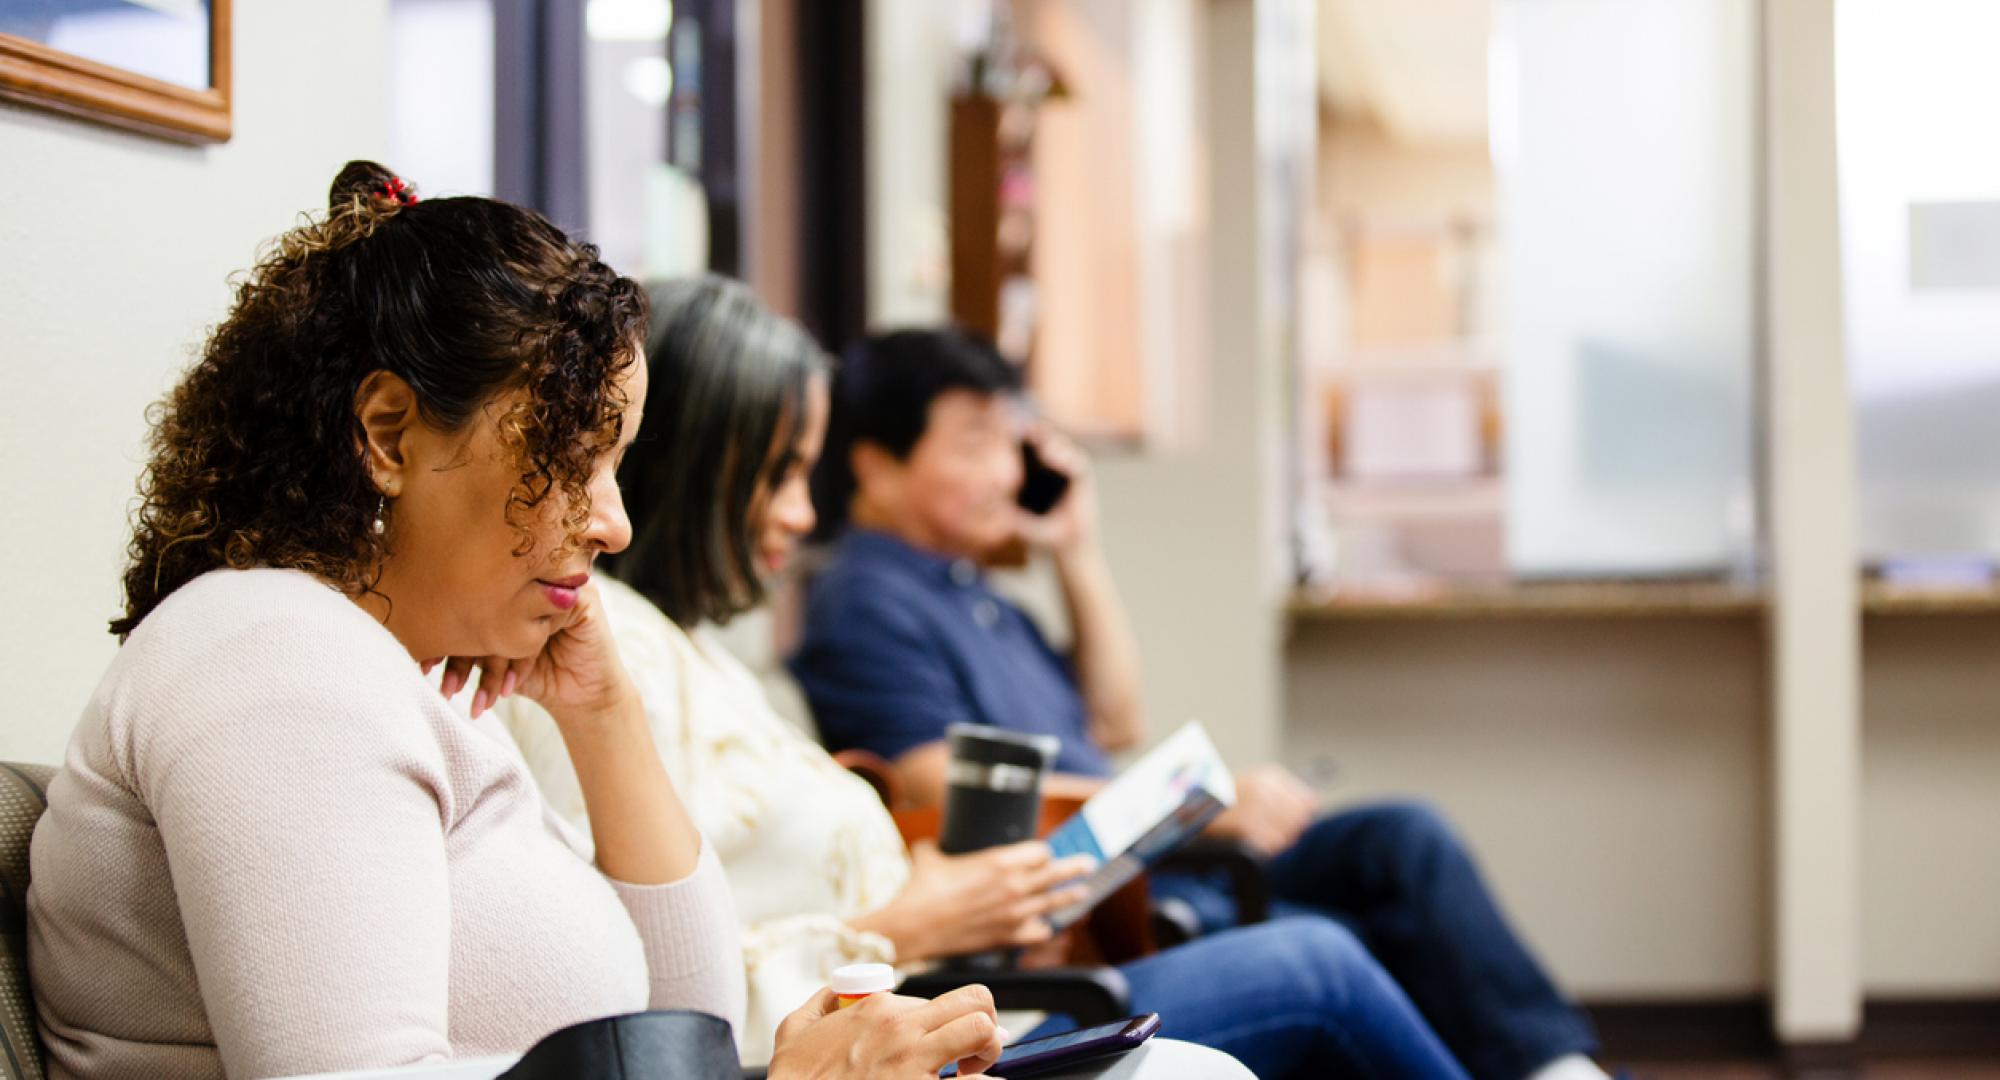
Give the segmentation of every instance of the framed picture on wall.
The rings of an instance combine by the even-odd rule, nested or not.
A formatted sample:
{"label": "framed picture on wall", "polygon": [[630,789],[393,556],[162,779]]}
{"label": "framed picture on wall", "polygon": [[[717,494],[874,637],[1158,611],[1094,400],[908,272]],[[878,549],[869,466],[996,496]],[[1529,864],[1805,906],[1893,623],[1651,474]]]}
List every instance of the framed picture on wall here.
{"label": "framed picture on wall", "polygon": [[231,133],[230,64],[230,0],[5,0],[0,3],[0,100],[51,110],[71,116],[183,142],[202,143],[227,141]]}

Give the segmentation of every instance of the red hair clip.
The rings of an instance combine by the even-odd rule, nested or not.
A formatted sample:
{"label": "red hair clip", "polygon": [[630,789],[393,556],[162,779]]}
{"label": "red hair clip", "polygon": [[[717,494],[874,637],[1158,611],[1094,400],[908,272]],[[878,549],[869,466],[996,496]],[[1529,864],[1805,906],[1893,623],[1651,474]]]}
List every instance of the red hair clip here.
{"label": "red hair clip", "polygon": [[419,200],[415,194],[401,178],[393,176],[382,184],[382,190],[385,196],[394,199],[400,204],[405,206],[414,204]]}

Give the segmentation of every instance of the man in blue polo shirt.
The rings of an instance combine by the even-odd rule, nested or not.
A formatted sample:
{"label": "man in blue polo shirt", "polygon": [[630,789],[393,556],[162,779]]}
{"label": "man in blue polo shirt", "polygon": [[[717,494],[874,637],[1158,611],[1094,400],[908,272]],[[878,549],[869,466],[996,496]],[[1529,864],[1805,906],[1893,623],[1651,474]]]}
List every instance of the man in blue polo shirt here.
{"label": "man in blue polo shirt", "polygon": [[[815,499],[822,523],[847,526],[834,555],[810,588],[803,639],[791,663],[829,749],[867,749],[894,763],[904,789],[922,802],[942,798],[948,761],[945,731],[961,720],[1056,736],[1062,746],[1051,786],[1085,795],[1111,770],[1106,754],[1138,744],[1145,734],[1136,644],[1096,539],[1095,499],[1086,460],[1074,446],[1022,418],[1017,370],[983,341],[957,330],[909,330],[869,340],[843,370]],[[1397,981],[1472,1075],[1483,1080],[1601,1080],[1591,1026],[1559,993],[1510,929],[1461,843],[1433,811],[1415,804],[1376,805],[1321,816],[1311,789],[1279,767],[1267,766],[1238,773],[1238,804],[1215,821],[1212,832],[1244,841],[1267,856],[1276,913],[1334,918],[1354,931]],[[1024,544],[1051,557],[1075,633],[1072,655],[1054,651],[1027,615],[988,586],[982,566],[997,553]],[[1188,901],[1210,932],[1231,925],[1236,914],[1226,890],[1202,878],[1158,874],[1152,890]],[[1029,514],[1018,506],[1024,439],[1071,482],[1063,499],[1046,514]]]}

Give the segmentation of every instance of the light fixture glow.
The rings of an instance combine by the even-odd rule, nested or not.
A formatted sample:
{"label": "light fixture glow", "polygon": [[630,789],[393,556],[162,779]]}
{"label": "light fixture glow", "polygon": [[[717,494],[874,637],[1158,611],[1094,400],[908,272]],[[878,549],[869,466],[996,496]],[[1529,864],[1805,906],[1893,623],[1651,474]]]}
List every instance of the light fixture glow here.
{"label": "light fixture glow", "polygon": [[673,81],[671,66],[664,56],[643,56],[630,59],[623,68],[621,81],[626,91],[648,106],[654,108],[664,108],[671,96]]}
{"label": "light fixture glow", "polygon": [[671,25],[673,12],[671,0],[590,0],[586,10],[587,33],[591,40],[605,42],[644,42],[665,40]]}

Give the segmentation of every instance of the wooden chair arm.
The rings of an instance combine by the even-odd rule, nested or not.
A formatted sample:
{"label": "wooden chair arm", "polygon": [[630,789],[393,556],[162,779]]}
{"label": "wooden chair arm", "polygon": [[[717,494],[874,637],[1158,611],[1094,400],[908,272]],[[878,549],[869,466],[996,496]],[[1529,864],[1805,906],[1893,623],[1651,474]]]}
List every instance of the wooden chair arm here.
{"label": "wooden chair arm", "polygon": [[873,787],[885,806],[893,808],[902,803],[895,767],[887,760],[869,751],[857,749],[850,749],[835,753],[831,756],[837,764],[861,777]]}
{"label": "wooden chair arm", "polygon": [[[896,806],[892,803],[892,815],[907,846],[923,840],[936,840],[941,832],[942,808],[940,804],[921,806]],[[1042,802],[1036,832],[1037,837],[1046,837],[1065,821],[1080,811],[1084,800],[1077,797],[1044,795]]]}
{"label": "wooden chair arm", "polygon": [[[1071,946],[1068,959],[1071,964],[1122,963],[1156,951],[1151,928],[1151,902],[1146,880],[1141,876],[1102,902],[1080,925],[1084,932],[1070,935]],[[942,805],[902,806],[894,767],[882,757],[862,750],[847,750],[834,754],[835,761],[868,781],[889,808],[906,846],[922,841],[935,841],[941,832]],[[1035,835],[1045,837],[1081,810],[1085,800],[1082,796],[1044,794]]]}

